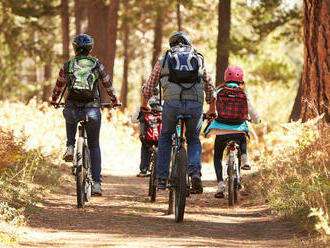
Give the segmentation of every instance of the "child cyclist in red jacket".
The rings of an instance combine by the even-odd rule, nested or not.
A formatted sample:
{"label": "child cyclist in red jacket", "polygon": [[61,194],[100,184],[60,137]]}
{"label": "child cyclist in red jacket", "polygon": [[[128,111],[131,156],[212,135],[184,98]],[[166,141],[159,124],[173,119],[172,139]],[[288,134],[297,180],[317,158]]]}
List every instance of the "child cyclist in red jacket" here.
{"label": "child cyclist in red jacket", "polygon": [[[258,114],[247,97],[247,94],[244,92],[245,86],[243,79],[243,72],[241,68],[237,66],[229,66],[225,72],[225,80],[224,87],[217,90],[217,102],[218,118],[211,123],[205,133],[207,134],[211,129],[226,130],[222,135],[216,135],[214,146],[214,165],[218,184],[218,188],[215,197],[220,198],[224,197],[224,188],[222,164],[223,153],[228,141],[235,139],[240,141],[241,159],[241,169],[250,170],[251,166],[247,156],[247,146],[246,135],[248,135],[248,127],[245,119],[239,120],[239,121],[221,118],[226,115],[218,111],[236,111],[238,115],[245,111],[247,112],[252,122],[258,124],[260,121]],[[219,96],[220,91],[224,89],[233,90],[241,93],[246,100],[246,106],[242,105],[238,106],[236,105],[230,106],[224,103]],[[237,131],[245,131],[242,133],[237,133]],[[233,130],[233,134],[229,132]]]}

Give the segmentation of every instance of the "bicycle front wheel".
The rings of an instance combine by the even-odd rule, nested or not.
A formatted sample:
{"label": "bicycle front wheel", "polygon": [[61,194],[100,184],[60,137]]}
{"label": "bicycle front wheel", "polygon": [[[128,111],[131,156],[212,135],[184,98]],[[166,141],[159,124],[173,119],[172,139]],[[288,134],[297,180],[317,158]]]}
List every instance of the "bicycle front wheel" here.
{"label": "bicycle front wheel", "polygon": [[149,193],[151,200],[151,202],[154,202],[156,199],[156,171],[157,153],[157,148],[152,148],[151,159],[150,163],[151,173],[149,180]]}
{"label": "bicycle front wheel", "polygon": [[77,203],[77,207],[79,208],[83,208],[85,203],[85,186],[84,181],[85,175],[85,169],[83,165],[84,161],[83,162],[84,153],[83,149],[84,145],[84,139],[83,137],[79,137],[77,144],[76,159],[77,166],[76,177],[76,185]]}
{"label": "bicycle front wheel", "polygon": [[182,146],[178,152],[176,171],[175,182],[175,221],[178,222],[182,222],[183,220],[185,207],[187,191],[187,176],[186,178],[187,170],[187,157],[186,150]]}

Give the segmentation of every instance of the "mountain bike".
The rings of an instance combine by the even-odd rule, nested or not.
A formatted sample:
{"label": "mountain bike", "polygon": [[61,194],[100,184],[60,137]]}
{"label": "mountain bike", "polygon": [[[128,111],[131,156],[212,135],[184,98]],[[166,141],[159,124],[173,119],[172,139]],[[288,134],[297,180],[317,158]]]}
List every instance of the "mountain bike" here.
{"label": "mountain bike", "polygon": [[[239,200],[239,195],[238,191],[239,191],[241,187],[240,180],[241,155],[240,146],[240,141],[234,139],[227,142],[226,148],[227,154],[227,159],[226,163],[227,167],[227,176],[225,179],[225,190],[224,192],[225,198],[228,198],[229,207],[237,204]],[[214,116],[210,118],[203,114],[203,120],[209,120],[209,124],[211,123],[210,121]],[[232,131],[232,133],[243,134],[245,135],[245,132],[239,131]],[[211,134],[216,134],[221,135],[222,130],[219,130],[219,134],[215,132]],[[204,134],[208,127],[208,126],[204,130]]]}
{"label": "mountain bike", "polygon": [[191,118],[191,115],[177,115],[177,123],[175,132],[173,135],[172,156],[171,161],[169,183],[169,199],[168,214],[173,214],[173,207],[174,205],[175,221],[178,222],[183,222],[186,201],[186,197],[189,196],[190,188],[190,179],[187,172],[187,165],[188,167],[187,158],[187,153],[185,147],[185,138],[183,137],[184,123],[184,119]]}
{"label": "mountain bike", "polygon": [[[79,121],[78,132],[79,136],[76,143],[76,150],[73,157],[73,161],[72,172],[75,175],[76,181],[77,208],[84,208],[85,202],[89,202],[92,196],[92,186],[93,182],[91,168],[91,163],[90,152],[88,146],[88,141],[86,129],[86,126],[88,122],[88,114],[84,120]],[[109,103],[102,103],[100,107],[114,107],[121,106],[121,104],[112,105]],[[63,107],[65,106],[64,102],[57,105]]]}

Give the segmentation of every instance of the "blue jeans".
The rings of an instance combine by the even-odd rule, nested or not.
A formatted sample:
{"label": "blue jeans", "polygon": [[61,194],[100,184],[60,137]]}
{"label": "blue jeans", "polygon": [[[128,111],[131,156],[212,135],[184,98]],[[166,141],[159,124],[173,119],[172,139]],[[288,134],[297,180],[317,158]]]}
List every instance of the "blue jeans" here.
{"label": "blue jeans", "polygon": [[158,146],[158,151],[157,168],[156,172],[158,178],[167,179],[169,174],[169,168],[171,157],[172,139],[172,135],[175,131],[177,120],[177,115],[182,114],[189,114],[193,116],[184,120],[185,124],[186,130],[185,134],[187,142],[188,158],[188,173],[191,174],[200,173],[201,169],[201,145],[199,137],[202,125],[202,121],[203,105],[200,103],[192,101],[182,101],[174,100],[172,101],[165,101],[163,108],[162,117],[162,128]]}
{"label": "blue jeans", "polygon": [[151,149],[151,145],[149,145],[142,143],[141,148],[141,158],[140,167],[140,171],[147,171],[149,168],[150,161]]}
{"label": "blue jeans", "polygon": [[85,120],[88,115],[88,121],[86,126],[86,130],[88,139],[88,145],[90,152],[92,168],[92,177],[95,182],[101,182],[101,155],[99,143],[99,137],[101,122],[101,113],[99,108],[66,108],[63,110],[63,114],[66,120],[67,146],[75,146],[75,138],[77,129],[77,125],[80,120]]}
{"label": "blue jeans", "polygon": [[227,134],[225,135],[217,135],[215,140],[214,147],[214,166],[216,174],[217,180],[218,182],[223,181],[222,166],[222,161],[224,149],[226,148],[227,142],[234,139],[240,141],[240,146],[241,154],[246,154],[247,152],[247,145],[246,136],[243,134]]}

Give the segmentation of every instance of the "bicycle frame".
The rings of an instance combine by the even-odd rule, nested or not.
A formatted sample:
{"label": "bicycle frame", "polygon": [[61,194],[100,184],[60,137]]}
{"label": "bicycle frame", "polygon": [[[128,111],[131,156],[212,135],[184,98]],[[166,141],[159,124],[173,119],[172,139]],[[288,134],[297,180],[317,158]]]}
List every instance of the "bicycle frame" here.
{"label": "bicycle frame", "polygon": [[[178,115],[177,118],[177,123],[176,127],[175,132],[173,135],[174,144],[173,147],[173,152],[172,154],[176,155],[177,153],[184,144],[185,143],[185,139],[183,136],[184,122],[184,118],[191,118],[191,115]],[[173,171],[177,165],[177,156],[175,156],[174,168],[172,168]]]}

